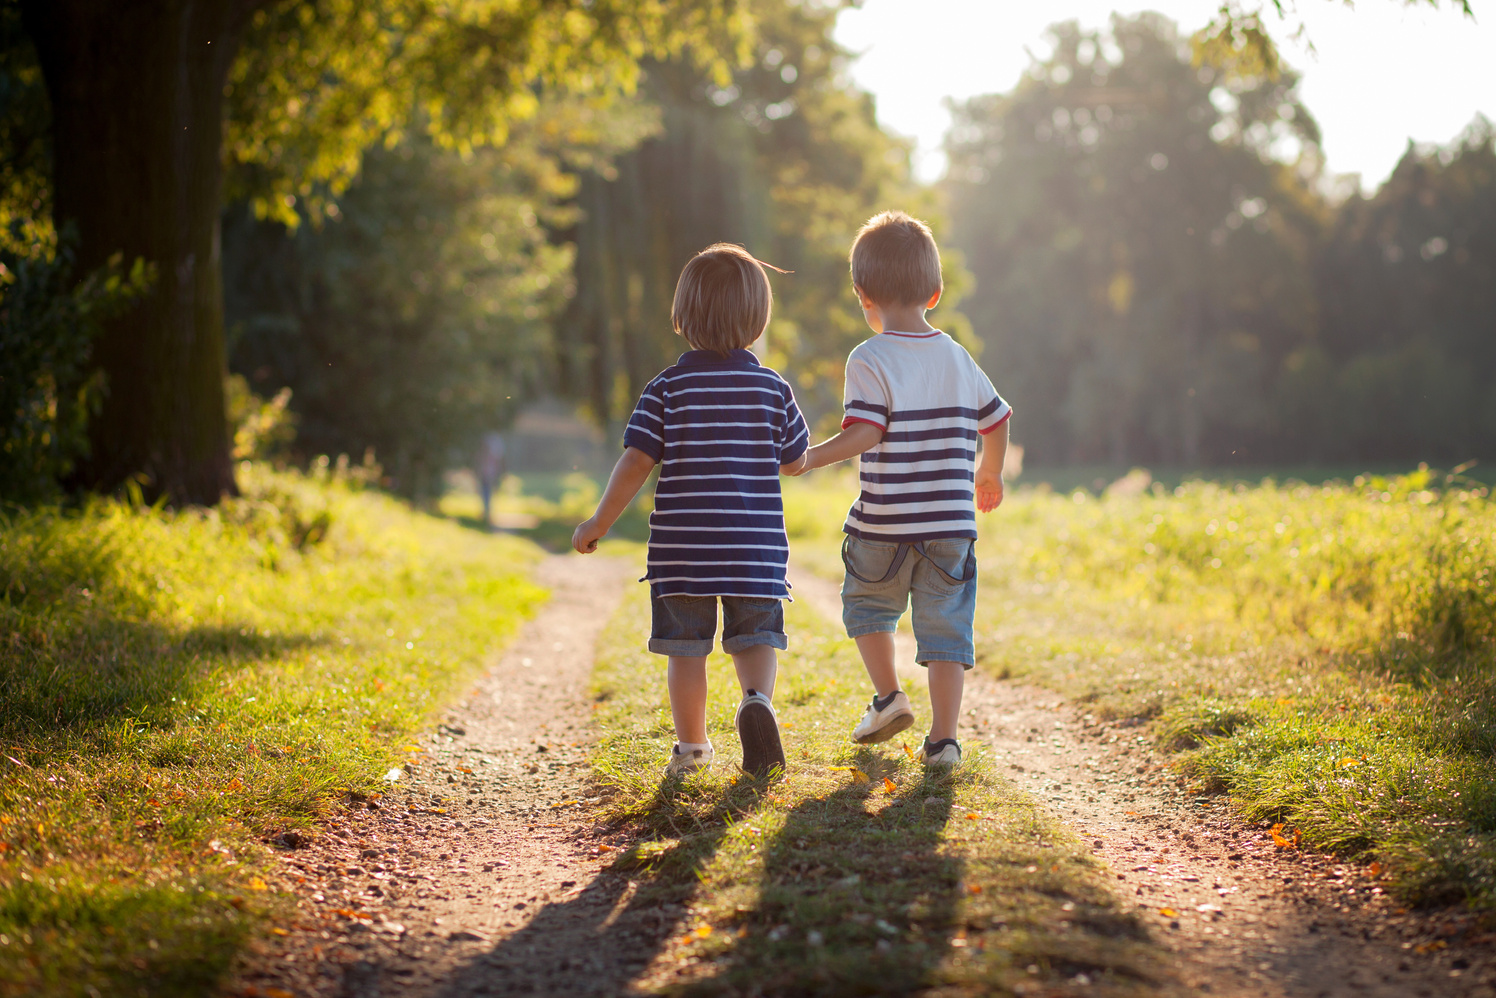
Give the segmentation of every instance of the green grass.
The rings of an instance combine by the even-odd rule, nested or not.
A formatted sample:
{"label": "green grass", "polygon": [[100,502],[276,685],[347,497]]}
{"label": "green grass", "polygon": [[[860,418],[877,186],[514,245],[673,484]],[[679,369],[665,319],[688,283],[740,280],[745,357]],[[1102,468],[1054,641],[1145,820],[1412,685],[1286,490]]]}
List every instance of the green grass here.
{"label": "green grass", "polygon": [[[1226,795],[1245,820],[1282,822],[1302,832],[1304,843],[1384,866],[1389,888],[1410,904],[1464,902],[1483,909],[1496,905],[1496,551],[1496,510],[1483,485],[1423,472],[1318,485],[1188,482],[1131,496],[1016,488],[999,511],[980,519],[981,592],[977,618],[979,667],[1054,688],[1105,716],[1145,720],[1198,792]],[[851,480],[834,478],[789,491],[792,519],[838,520],[850,497]],[[824,571],[837,567],[827,539],[814,537],[794,542]]]}
{"label": "green grass", "polygon": [[662,659],[643,651],[648,631],[647,593],[638,586],[605,634],[596,671],[597,721],[604,737],[592,764],[606,792],[606,817],[631,829],[635,842],[614,865],[640,881],[632,906],[679,905],[670,940],[638,984],[644,991],[686,994],[813,993],[820,995],[904,994],[927,988],[949,995],[1039,993],[1084,974],[1096,995],[1156,994],[1167,988],[1158,954],[1127,906],[1117,900],[1087,848],[995,769],[978,748],[954,776],[931,777],[906,754],[899,741],[870,749],[853,745],[846,733],[865,705],[867,683],[853,644],[802,604],[789,605],[790,651],[782,655],[777,699],[790,768],[784,781],[761,782],[740,775],[732,716],[739,695],[729,660],[718,653],[711,660],[710,733],[719,755],[712,771],[663,784],[660,771],[673,741]]}
{"label": "green grass", "polygon": [[[595,511],[604,482],[583,472],[564,473],[529,473],[507,476],[502,487],[493,498],[492,507],[496,519],[506,516],[525,525],[510,529],[512,533],[535,541],[552,551],[568,550],[575,527]],[[654,483],[652,478],[608,533],[611,540],[641,543],[648,539],[648,518],[652,507]],[[482,526],[482,509],[480,497],[474,491],[450,490],[435,505],[439,514],[475,528]]]}
{"label": "green grass", "polygon": [[291,829],[311,829],[350,795],[372,795],[414,731],[467,681],[545,594],[525,580],[539,551],[518,538],[485,538],[326,476],[309,479],[246,466],[239,473],[246,495],[211,511],[168,512],[95,499],[82,509],[15,512],[0,523],[0,747],[0,995],[197,995],[211,988],[259,922],[280,903],[262,888],[267,837]]}

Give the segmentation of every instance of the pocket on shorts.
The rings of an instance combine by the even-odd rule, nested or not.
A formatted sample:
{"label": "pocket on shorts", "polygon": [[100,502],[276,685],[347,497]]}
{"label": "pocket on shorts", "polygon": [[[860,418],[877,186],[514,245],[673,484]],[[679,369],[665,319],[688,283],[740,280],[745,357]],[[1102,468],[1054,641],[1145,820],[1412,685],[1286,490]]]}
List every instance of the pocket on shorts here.
{"label": "pocket on shorts", "polygon": [[843,547],[842,557],[847,573],[846,585],[848,589],[863,592],[874,592],[897,585],[900,573],[896,572],[887,579],[900,548],[899,543],[873,542],[849,536]]}
{"label": "pocket on shorts", "polygon": [[971,566],[975,569],[974,541],[967,539],[945,539],[923,542],[926,564],[919,567],[918,574],[930,591],[945,595],[959,592],[975,580],[964,580],[968,567],[968,558]]}

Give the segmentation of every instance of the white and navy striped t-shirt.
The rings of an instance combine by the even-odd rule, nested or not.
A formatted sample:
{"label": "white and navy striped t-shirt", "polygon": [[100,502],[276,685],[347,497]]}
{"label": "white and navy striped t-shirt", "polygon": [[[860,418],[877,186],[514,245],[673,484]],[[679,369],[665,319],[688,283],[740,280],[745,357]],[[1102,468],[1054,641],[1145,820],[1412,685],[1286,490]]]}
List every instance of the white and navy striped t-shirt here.
{"label": "white and navy striped t-shirt", "polygon": [[624,435],[624,445],[643,451],[661,464],[651,518],[647,576],[653,595],[734,596],[789,598],[785,577],[788,554],[780,487],[780,465],[794,462],[808,448],[809,433],[787,382],[744,349],[722,353],[689,350],[644,389]]}
{"label": "white and navy striped t-shirt", "polygon": [[966,349],[939,330],[922,334],[887,332],[871,337],[851,351],[846,368],[843,429],[855,422],[866,422],[885,431],[881,442],[861,455],[860,496],[851,508],[843,531],[859,538],[892,542],[909,542],[947,538],[976,538],[974,478],[977,436],[994,431],[1012,412]]}

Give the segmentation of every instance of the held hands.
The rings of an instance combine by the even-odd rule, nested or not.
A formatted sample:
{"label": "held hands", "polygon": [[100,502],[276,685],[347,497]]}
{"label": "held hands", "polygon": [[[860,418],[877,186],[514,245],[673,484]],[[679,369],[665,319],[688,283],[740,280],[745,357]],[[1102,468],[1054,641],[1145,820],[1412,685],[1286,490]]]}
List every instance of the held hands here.
{"label": "held hands", "polygon": [[607,532],[607,528],[600,526],[595,516],[580,524],[573,533],[572,546],[578,553],[586,554],[595,552],[599,541]]}
{"label": "held hands", "polygon": [[1004,486],[1000,472],[980,467],[976,470],[975,479],[976,501],[978,510],[984,513],[993,511],[1001,504],[1004,494]]}

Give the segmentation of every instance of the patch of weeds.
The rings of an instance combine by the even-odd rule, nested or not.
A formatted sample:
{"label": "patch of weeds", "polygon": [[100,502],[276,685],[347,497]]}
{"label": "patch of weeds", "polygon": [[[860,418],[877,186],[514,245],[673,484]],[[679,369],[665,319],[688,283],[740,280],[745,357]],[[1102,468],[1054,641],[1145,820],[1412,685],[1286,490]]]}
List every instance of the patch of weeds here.
{"label": "patch of weeds", "polygon": [[887,746],[857,747],[846,735],[865,705],[866,679],[853,645],[800,603],[787,607],[791,649],[783,654],[776,697],[790,767],[782,781],[754,781],[737,771],[738,745],[731,723],[739,694],[728,658],[710,658],[709,732],[718,752],[713,770],[668,782],[660,775],[672,741],[663,660],[643,651],[648,629],[647,591],[640,586],[604,633],[594,684],[602,740],[593,761],[606,819],[632,832],[633,842],[613,865],[636,882],[631,909],[658,905],[677,913],[662,923],[670,930],[633,986],[647,993],[694,995],[731,993],[900,994],[930,989],[957,996],[1051,989],[1084,973],[1098,995],[1154,995],[1171,991],[1166,965],[1127,905],[1117,899],[1086,847],[993,768],[977,746],[954,774],[927,773],[897,739]]}

